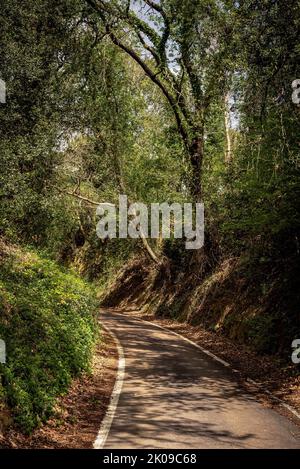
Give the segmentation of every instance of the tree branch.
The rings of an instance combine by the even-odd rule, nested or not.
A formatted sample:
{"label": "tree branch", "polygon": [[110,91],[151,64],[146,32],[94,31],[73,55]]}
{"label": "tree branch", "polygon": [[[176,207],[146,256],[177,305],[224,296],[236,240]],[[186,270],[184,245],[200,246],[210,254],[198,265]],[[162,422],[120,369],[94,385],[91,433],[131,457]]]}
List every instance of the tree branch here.
{"label": "tree branch", "polygon": [[144,48],[145,49],[149,51],[154,59],[158,67],[159,65],[160,67],[160,59],[158,55],[154,49],[146,43],[142,35],[139,31],[136,31],[136,33],[141,43]]}
{"label": "tree branch", "polygon": [[164,20],[166,20],[168,19],[166,14],[164,10],[160,4],[157,4],[151,0],[144,0],[145,3],[149,6],[155,10],[163,16]]}
{"label": "tree branch", "polygon": [[[181,108],[181,106],[177,100],[168,89],[166,85],[159,79],[158,75],[162,72],[169,83],[174,88],[174,92],[178,95],[169,71],[163,65],[162,60],[157,66],[163,68],[157,74],[147,65],[146,61],[141,58],[136,51],[122,41],[111,31],[111,27],[106,17],[105,12],[108,12],[109,14],[116,15],[109,5],[100,0],[86,0],[90,6],[98,12],[105,25],[106,31],[113,43],[129,55],[135,62],[139,64],[151,81],[159,87],[173,109],[178,129],[184,144],[187,149],[189,148],[189,135],[186,126],[186,122],[185,114]],[[155,47],[159,48],[162,39],[156,34],[154,30],[143,21],[138,18],[134,13],[130,12],[126,15],[118,11],[120,19],[126,19],[135,30],[137,28],[149,37],[152,41]],[[169,24],[167,16],[161,6],[149,0],[148,5],[161,13],[164,19],[165,23]],[[160,53],[155,51],[157,60],[161,57]]]}
{"label": "tree branch", "polygon": [[161,81],[158,77],[151,69],[141,58],[133,49],[126,45],[122,42],[111,32],[109,34],[114,44],[121,48],[123,50],[137,62],[145,72],[148,77],[159,87],[169,102],[174,112],[178,128],[181,135],[186,146],[188,146],[189,139],[188,138],[188,134],[183,123],[177,103],[175,99],[170,93],[166,87]]}
{"label": "tree branch", "polygon": [[161,58],[162,64],[165,68],[167,62],[166,49],[166,44],[169,38],[170,34],[170,20],[164,9],[163,9],[161,5],[157,4],[150,0],[144,0],[146,4],[156,11],[162,16],[164,23],[164,28],[161,39],[159,40],[158,49],[159,54]]}
{"label": "tree branch", "polygon": [[[139,234],[140,232],[140,238],[144,247],[146,250],[151,259],[157,264],[161,263],[149,244],[144,233],[143,232],[140,227]],[[59,193],[65,194],[74,197],[78,199],[94,206],[99,206],[101,203],[82,196],[73,192],[68,191],[66,190],[62,190],[56,187],[55,188]],[[114,204],[106,203],[104,204],[114,207],[116,206]]]}
{"label": "tree branch", "polygon": [[[92,200],[86,197],[80,195],[74,192],[69,191],[60,189],[56,187],[54,188],[60,193],[71,196],[85,202],[90,204],[94,206],[100,206],[98,205],[102,202]],[[107,204],[113,206],[115,206],[112,204]]]}

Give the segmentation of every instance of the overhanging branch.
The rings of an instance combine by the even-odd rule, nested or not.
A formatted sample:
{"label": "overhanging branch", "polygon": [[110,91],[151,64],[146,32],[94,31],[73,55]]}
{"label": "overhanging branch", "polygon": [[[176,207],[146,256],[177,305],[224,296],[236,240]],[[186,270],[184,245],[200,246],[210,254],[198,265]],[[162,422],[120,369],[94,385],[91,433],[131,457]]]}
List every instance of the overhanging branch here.
{"label": "overhanging branch", "polygon": [[[63,190],[56,187],[55,188],[56,190],[61,193],[73,197],[91,205],[95,206],[99,206],[102,202],[95,201],[86,197],[80,195],[76,193],[68,191],[69,190]],[[152,260],[153,261],[157,264],[158,264],[162,263],[160,261],[149,244],[147,239],[141,228],[140,228],[139,232],[142,243],[148,254]],[[114,204],[106,203],[105,201],[105,205],[106,205],[114,207],[116,206]]]}
{"label": "overhanging branch", "polygon": [[138,63],[145,72],[148,77],[159,87],[169,102],[173,110],[176,120],[179,131],[186,146],[188,146],[188,134],[182,121],[182,118],[176,100],[168,90],[166,86],[162,83],[158,76],[145,62],[133,49],[126,45],[122,42],[110,31],[109,35],[114,44],[121,48],[123,50],[132,58]]}

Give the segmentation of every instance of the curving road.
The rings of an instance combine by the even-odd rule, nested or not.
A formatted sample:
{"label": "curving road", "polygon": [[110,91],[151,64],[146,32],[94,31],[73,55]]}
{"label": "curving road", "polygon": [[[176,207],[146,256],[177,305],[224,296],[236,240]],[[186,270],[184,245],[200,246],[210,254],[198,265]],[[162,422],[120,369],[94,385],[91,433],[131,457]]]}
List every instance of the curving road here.
{"label": "curving road", "polygon": [[135,319],[128,314],[111,312],[102,312],[102,322],[117,336],[123,347],[126,361],[125,378],[119,401],[105,446],[110,449],[122,448],[173,449],[232,448],[300,448],[300,429],[285,418],[274,411],[264,407],[238,386],[231,371],[222,366],[193,346],[168,331],[162,330],[153,325]]}

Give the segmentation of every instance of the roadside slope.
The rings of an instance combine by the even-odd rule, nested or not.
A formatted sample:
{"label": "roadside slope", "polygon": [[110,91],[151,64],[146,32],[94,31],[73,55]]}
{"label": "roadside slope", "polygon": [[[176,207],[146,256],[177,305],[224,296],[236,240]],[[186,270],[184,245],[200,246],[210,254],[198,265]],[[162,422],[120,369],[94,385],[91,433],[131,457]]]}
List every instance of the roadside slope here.
{"label": "roadside slope", "polygon": [[0,338],[6,342],[6,363],[0,363],[0,432],[4,432],[8,427],[13,426],[25,434],[29,434],[48,420],[53,414],[57,398],[66,393],[74,378],[89,370],[98,335],[98,326],[96,321],[97,309],[97,302],[93,288],[73,273],[62,268],[54,262],[33,251],[5,243],[0,240]]}

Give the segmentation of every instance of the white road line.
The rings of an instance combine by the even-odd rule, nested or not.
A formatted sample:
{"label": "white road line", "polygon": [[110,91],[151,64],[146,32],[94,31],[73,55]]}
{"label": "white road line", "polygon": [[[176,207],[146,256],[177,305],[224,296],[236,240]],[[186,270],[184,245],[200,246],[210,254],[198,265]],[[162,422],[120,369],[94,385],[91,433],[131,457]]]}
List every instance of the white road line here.
{"label": "white road line", "polygon": [[108,328],[102,324],[103,328],[108,331],[108,333],[112,335],[117,346],[118,356],[118,367],[116,379],[114,387],[111,396],[109,405],[104,418],[102,422],[97,436],[93,446],[94,449],[103,449],[109,433],[115,414],[117,407],[123,384],[125,372],[125,358],[123,348],[119,340],[115,334]]}
{"label": "white road line", "polygon": [[[202,351],[204,353],[223,365],[223,366],[231,368],[231,366],[229,363],[218,357],[211,352],[204,348],[198,344],[185,337],[180,334],[173,331],[163,326],[157,324],[134,316],[134,318],[146,323],[150,324],[165,331],[171,332],[173,334],[179,337],[183,340],[191,344]],[[237,372],[237,369],[232,371]]]}
{"label": "white road line", "polygon": [[[299,419],[300,419],[300,414],[291,406],[283,401],[279,398],[275,396],[269,391],[263,388],[264,392],[266,392],[271,398],[279,403],[280,403],[280,405],[288,410],[295,416]],[[255,383],[258,385],[259,387],[259,383]]]}
{"label": "white road line", "polygon": [[[179,337],[183,340],[191,344],[202,351],[205,354],[212,358],[226,367],[231,369],[234,373],[238,373],[238,370],[234,369],[229,363],[216,356],[216,355],[205,349],[198,344],[185,337],[180,334],[169,329],[165,327],[143,319],[139,318],[135,316],[129,316],[148,324],[152,325],[165,331],[170,332],[175,335]],[[279,403],[283,407],[285,408],[300,420],[300,414],[291,406],[279,398],[275,396],[269,391],[266,389],[259,383],[249,378],[246,380],[254,385],[259,387],[274,400]]]}

